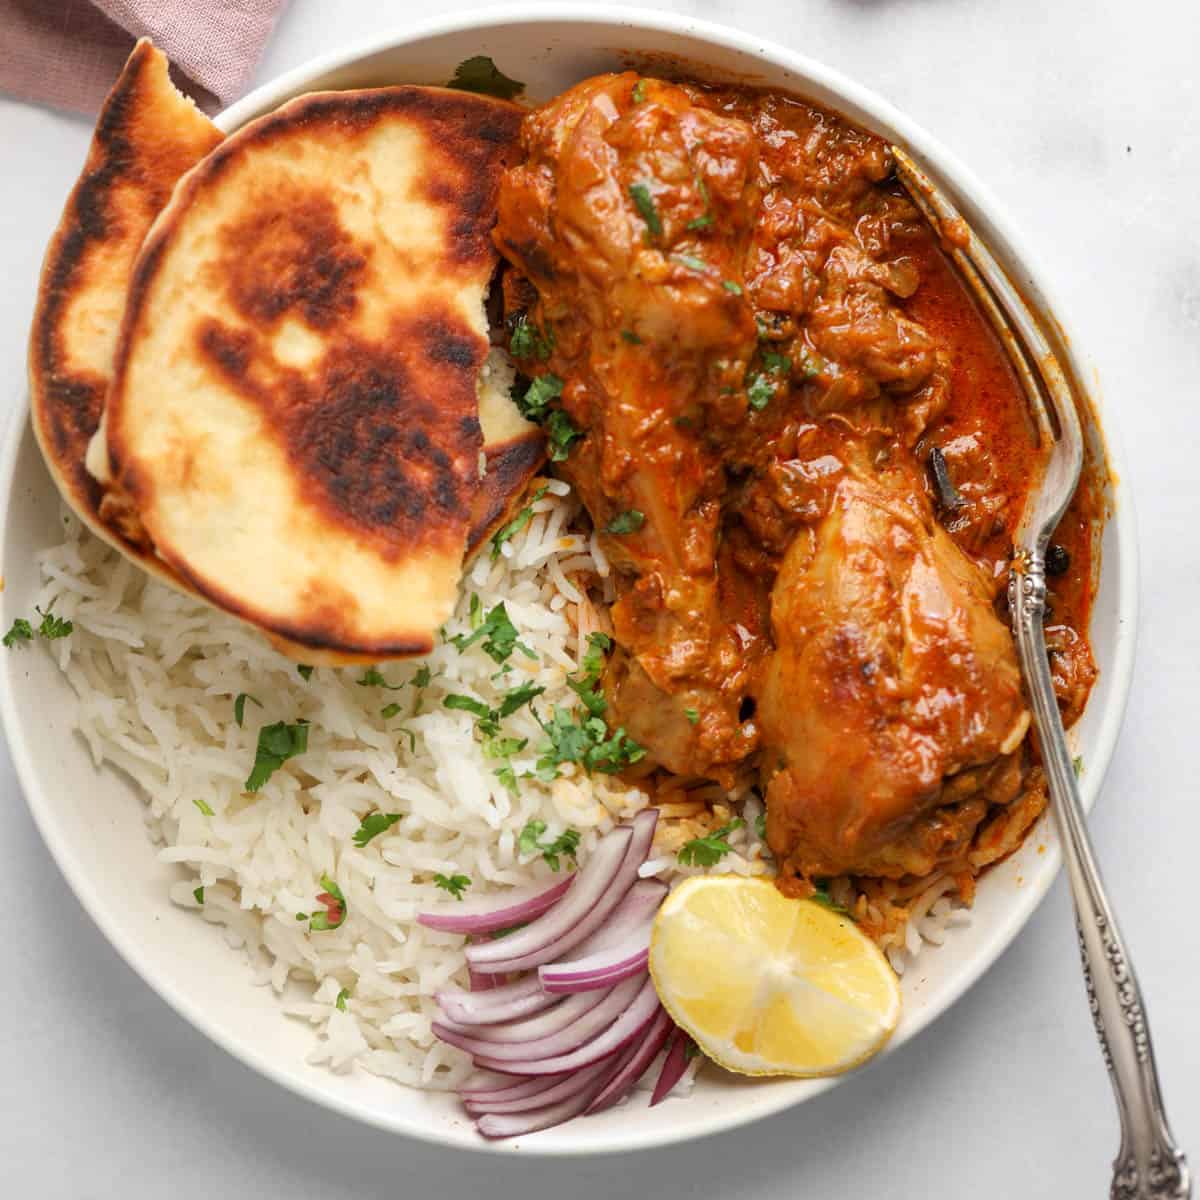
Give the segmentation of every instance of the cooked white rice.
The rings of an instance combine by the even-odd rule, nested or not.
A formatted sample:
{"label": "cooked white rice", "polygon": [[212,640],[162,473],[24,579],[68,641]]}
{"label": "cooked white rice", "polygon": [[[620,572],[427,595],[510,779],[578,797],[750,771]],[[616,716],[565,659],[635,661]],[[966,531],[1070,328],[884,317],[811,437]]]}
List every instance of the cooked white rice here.
{"label": "cooked white rice", "polygon": [[[169,899],[222,928],[229,945],[247,957],[258,983],[273,987],[288,1013],[311,1022],[318,1037],[309,1059],[341,1072],[359,1068],[420,1088],[453,1088],[469,1068],[468,1056],[433,1037],[434,993],[447,985],[468,986],[461,938],[415,924],[415,913],[449,900],[433,883],[434,873],[468,875],[472,896],[552,875],[540,856],[518,853],[518,835],[531,819],[544,821],[548,839],[572,827],[582,834],[579,855],[584,860],[596,838],[649,803],[644,791],[567,765],[552,785],[522,778],[515,800],[494,775],[501,762],[486,757],[471,714],[444,708],[442,700],[453,691],[494,703],[502,690],[529,679],[547,689],[535,702],[540,712],[577,703],[565,680],[579,665],[583,638],[598,617],[573,578],[604,578],[609,570],[593,540],[569,531],[578,506],[565,483],[551,480],[529,523],[494,560],[484,551],[467,572],[460,605],[444,634],[466,632],[471,595],[478,595],[485,611],[502,601],[536,661],[515,652],[506,678],[477,644],[463,653],[444,639],[425,662],[383,666],[391,690],[359,684],[363,670],[315,668],[307,681],[253,629],[149,578],[66,516],[64,542],[39,556],[44,581],[38,604],[75,623],[72,636],[48,644],[78,697],[76,723],[97,765],[112,764],[129,774],[146,793],[148,830],[163,860],[180,865]],[[254,796],[242,793],[263,724],[309,720],[308,752],[288,762]],[[719,871],[759,875],[770,868],[755,828],[760,803],[749,795]],[[938,942],[954,910],[948,897],[932,896],[908,927],[905,952],[889,951],[897,967],[926,940]],[[314,932],[297,915],[320,911],[321,875],[337,880],[349,911],[340,928]],[[506,719],[504,733],[530,741],[512,760],[518,774],[534,767],[543,735],[528,707]],[[374,811],[401,815],[393,826],[360,849],[352,839],[363,818]],[[669,848],[656,850],[642,872],[669,879],[689,874]],[[245,703],[244,728],[234,720],[234,700],[242,692],[258,701]],[[427,688],[412,683],[421,665],[433,673]]]}

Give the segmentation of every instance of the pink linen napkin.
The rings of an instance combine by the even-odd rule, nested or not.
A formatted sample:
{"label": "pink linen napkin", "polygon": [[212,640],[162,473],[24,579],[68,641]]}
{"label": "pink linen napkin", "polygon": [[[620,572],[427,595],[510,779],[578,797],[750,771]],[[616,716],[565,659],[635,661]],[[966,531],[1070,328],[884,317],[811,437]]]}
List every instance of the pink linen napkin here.
{"label": "pink linen napkin", "polygon": [[176,80],[210,112],[234,100],[244,89],[287,0],[0,0],[0,90],[24,99],[93,115],[110,89],[137,37],[149,36],[187,78]]}

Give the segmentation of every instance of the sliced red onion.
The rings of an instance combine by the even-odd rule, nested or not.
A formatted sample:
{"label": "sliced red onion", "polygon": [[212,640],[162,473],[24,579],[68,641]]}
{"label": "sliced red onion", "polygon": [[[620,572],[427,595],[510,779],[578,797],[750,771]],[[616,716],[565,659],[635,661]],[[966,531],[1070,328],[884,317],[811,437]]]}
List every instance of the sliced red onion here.
{"label": "sliced red onion", "polygon": [[635,882],[601,928],[572,949],[570,958],[561,962],[547,965],[543,970],[551,970],[575,966],[579,959],[607,950],[625,940],[628,935],[645,924],[651,922],[669,891],[666,885],[656,880],[640,880]]}
{"label": "sliced red onion", "polygon": [[510,1020],[530,1015],[558,1002],[558,997],[543,990],[535,974],[512,983],[499,986],[484,994],[451,990],[435,993],[435,999],[447,1017],[459,1025],[478,1025]]}
{"label": "sliced red onion", "polygon": [[499,896],[488,896],[465,900],[417,915],[418,924],[441,931],[464,934],[481,934],[532,921],[550,909],[571,887],[577,876],[569,875],[548,886],[544,881],[521,888],[514,888]]}
{"label": "sliced red onion", "polygon": [[601,1088],[605,1078],[603,1074],[599,1080],[595,1080],[576,1094],[553,1105],[527,1113],[507,1114],[487,1113],[477,1121],[477,1128],[482,1136],[493,1139],[519,1136],[541,1130],[567,1121],[583,1112]]}
{"label": "sliced red onion", "polygon": [[[522,970],[555,960],[578,945],[603,924],[637,879],[637,872],[650,849],[657,820],[657,809],[650,808],[636,814],[631,829],[619,826],[599,842],[591,858],[579,874],[576,887],[570,896],[538,922],[511,938],[481,946],[467,947],[466,954],[470,966],[491,971],[509,971]],[[574,905],[575,892],[582,892],[584,874],[611,843],[616,851],[618,844],[625,845],[625,852],[614,871],[609,858],[604,868],[609,872],[607,884],[586,907]],[[536,937],[520,947],[516,943],[519,937],[563,911],[570,910],[571,921],[561,922],[551,941]],[[621,833],[628,833],[628,838],[619,844],[617,837]],[[505,950],[511,956],[501,959],[496,952]],[[547,924],[543,932],[548,935],[551,929]]]}
{"label": "sliced red onion", "polygon": [[469,967],[481,971],[498,972],[519,969],[511,964],[528,965],[524,961],[557,944],[563,937],[582,923],[597,905],[603,905],[612,893],[633,836],[633,829],[619,827],[598,842],[590,858],[574,877],[574,885],[558,904],[522,929],[502,939],[466,947],[465,953]]}
{"label": "sliced red onion", "polygon": [[499,1101],[517,1099],[538,1093],[569,1077],[569,1073],[549,1076],[519,1077],[489,1072],[474,1072],[478,1076],[491,1075],[508,1080],[508,1084],[501,1088],[485,1087],[479,1090],[463,1087],[458,1090],[464,1103],[484,1100]]}
{"label": "sliced red onion", "polygon": [[625,941],[609,949],[569,963],[551,964],[539,968],[539,977],[545,991],[554,994],[566,994],[608,987],[644,970],[647,966],[651,923],[647,923]]}
{"label": "sliced red onion", "polygon": [[449,1021],[435,1022],[435,1029],[447,1029],[463,1037],[495,1044],[506,1043],[530,1043],[549,1036],[563,1029],[603,1002],[605,998],[602,992],[588,992],[563,999],[557,996],[553,1007],[525,1020],[505,1022],[489,1025],[462,1025]]}
{"label": "sliced red onion", "polygon": [[613,1064],[607,1060],[584,1070],[573,1072],[526,1096],[510,1099],[499,1099],[488,1097],[465,1101],[465,1106],[472,1115],[481,1115],[487,1113],[520,1113],[542,1108],[566,1099],[603,1077],[606,1081],[613,1071]]}
{"label": "sliced red onion", "polygon": [[[505,981],[500,975],[483,974],[468,970],[469,987],[472,992],[488,991],[495,990],[504,985]],[[470,941],[480,940],[483,935],[475,935]]]}
{"label": "sliced red onion", "polygon": [[[580,1047],[621,1018],[639,994],[644,977],[629,980],[607,992],[584,993],[561,1002],[564,1006],[576,1004],[578,1012],[575,1020],[570,1024],[538,1039],[515,1043],[497,1042],[467,1035],[438,1022],[433,1023],[433,1031],[439,1038],[476,1056],[479,1065],[516,1074],[548,1074],[552,1071],[528,1072],[522,1064],[530,1060],[548,1059]],[[554,1070],[570,1070],[574,1067],[562,1067]]]}
{"label": "sliced red onion", "polygon": [[640,1042],[636,1038],[631,1041],[622,1056],[616,1071],[589,1105],[586,1111],[589,1115],[603,1110],[619,1102],[632,1088],[645,1072],[661,1049],[674,1027],[670,1016],[661,1007]]}
{"label": "sliced red onion", "polygon": [[[493,1054],[475,1053],[475,1063],[478,1067],[524,1075],[540,1075],[572,1071],[590,1065],[614,1054],[635,1037],[654,1019],[659,1004],[652,980],[646,977],[635,997],[616,1020],[601,1033],[567,1053],[556,1053],[548,1057],[512,1060]],[[617,995],[639,980],[635,977],[614,989],[610,995]],[[564,1038],[569,1031],[564,1031],[555,1037]],[[587,1016],[600,1012],[600,1006]]]}
{"label": "sliced red onion", "polygon": [[527,1077],[514,1077],[513,1075],[497,1072],[476,1070],[463,1081],[458,1090],[460,1095],[478,1095],[489,1094],[508,1090],[514,1086],[522,1086],[528,1081]]}
{"label": "sliced red onion", "polygon": [[649,1106],[654,1107],[666,1098],[685,1073],[689,1059],[688,1049],[692,1039],[682,1030],[676,1027],[673,1037],[652,1094]]}

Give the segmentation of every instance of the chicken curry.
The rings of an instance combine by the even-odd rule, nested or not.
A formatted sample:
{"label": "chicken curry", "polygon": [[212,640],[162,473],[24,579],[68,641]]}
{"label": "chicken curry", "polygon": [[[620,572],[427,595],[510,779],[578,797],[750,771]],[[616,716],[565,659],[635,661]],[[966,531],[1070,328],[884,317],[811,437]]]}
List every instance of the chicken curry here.
{"label": "chicken curry", "polygon": [[[508,265],[502,291],[517,364],[531,382],[525,409],[545,422],[554,460],[582,498],[614,570],[617,594],[610,613],[616,647],[604,681],[610,714],[645,750],[650,769],[729,787],[750,775],[767,799],[767,837],[784,891],[801,896],[835,875],[901,880],[949,870],[965,890],[980,868],[1017,846],[1046,803],[1004,603],[1012,534],[1022,509],[1035,437],[1022,392],[1003,350],[944,256],[937,238],[895,181],[888,145],[837,116],[784,93],[653,80],[630,72],[588,79],[524,119],[524,161],[503,178],[495,240]],[[1081,713],[1095,674],[1087,638],[1098,481],[1086,477],[1050,554],[1052,611],[1046,628],[1060,704],[1068,724]]]}

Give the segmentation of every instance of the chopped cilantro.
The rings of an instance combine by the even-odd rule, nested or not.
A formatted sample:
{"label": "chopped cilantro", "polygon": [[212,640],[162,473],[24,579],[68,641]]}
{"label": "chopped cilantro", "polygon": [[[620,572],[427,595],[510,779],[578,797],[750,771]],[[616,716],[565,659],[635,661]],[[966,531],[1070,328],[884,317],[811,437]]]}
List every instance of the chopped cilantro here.
{"label": "chopped cilantro", "polygon": [[233,707],[235,722],[239,727],[243,727],[246,701],[248,701],[261,708],[264,706],[254,697],[246,693],[239,693],[235,698]]}
{"label": "chopped cilantro", "polygon": [[461,901],[465,891],[472,883],[471,879],[465,875],[455,874],[448,877],[441,873],[435,873],[433,880],[436,886],[450,893],[456,900]]}
{"label": "chopped cilantro", "polygon": [[73,630],[73,622],[53,615],[50,609],[44,612],[39,607],[35,607],[35,611],[41,616],[42,620],[37,631],[39,635],[48,640],[55,640],[70,635]]}
{"label": "chopped cilantro", "polygon": [[342,988],[337,995],[335,1002],[335,1006],[339,1011],[346,1012],[346,1001],[350,998],[351,994],[350,990],[346,988]]}
{"label": "chopped cilantro", "polygon": [[449,88],[510,100],[524,90],[525,85],[504,75],[488,55],[476,55],[465,60],[456,67],[453,78],[445,86]]}
{"label": "chopped cilantro", "polygon": [[261,728],[259,732],[254,766],[244,785],[245,792],[256,793],[287,760],[307,751],[309,728],[307,722],[299,721],[291,725],[281,721]]}
{"label": "chopped cilantro", "polygon": [[840,915],[850,917],[851,915],[848,910],[833,900],[825,885],[819,883],[809,898],[810,900]]}
{"label": "chopped cilantro", "polygon": [[696,1042],[689,1037],[686,1037],[684,1048],[684,1055],[685,1061],[690,1061],[700,1054],[699,1048]]}
{"label": "chopped cilantro", "polygon": [[548,454],[551,461],[561,462],[566,460],[571,445],[582,436],[567,414],[561,410],[554,410],[549,415],[545,424],[548,440]]}
{"label": "chopped cilantro", "polygon": [[296,669],[300,676],[307,681],[310,680],[314,669],[311,665],[299,664]]}
{"label": "chopped cilantro", "polygon": [[677,857],[680,864],[705,867],[714,866],[732,849],[727,841],[729,834],[745,825],[741,818],[737,818],[713,833],[687,842],[679,849]]}
{"label": "chopped cilantro", "polygon": [[631,509],[620,512],[613,517],[604,528],[604,532],[611,534],[622,535],[636,532],[642,528],[646,519],[644,513],[636,509]]}
{"label": "chopped cilantro", "polygon": [[689,220],[686,225],[686,230],[702,230],[708,228],[715,222],[711,209],[711,201],[706,182],[702,176],[696,176],[697,189],[704,205],[704,215]]}
{"label": "chopped cilantro", "polygon": [[598,678],[603,669],[605,656],[612,647],[613,643],[612,638],[601,632],[597,631],[589,634],[587,638],[587,649],[583,657],[581,665],[584,675],[591,680]]}
{"label": "chopped cilantro", "polygon": [[202,798],[193,798],[193,805],[205,816],[210,817],[214,816],[214,811]]}
{"label": "chopped cilantro", "polygon": [[522,707],[544,692],[544,687],[526,683],[511,689],[506,692],[497,710],[499,718],[510,716]]}
{"label": "chopped cilantro", "polygon": [[356,681],[357,685],[363,687],[381,687],[388,690],[400,690],[404,685],[389,685],[385,678],[375,666],[371,666],[364,672],[363,676]]}
{"label": "chopped cilantro", "polygon": [[482,650],[497,663],[503,665],[511,655],[514,649],[520,649],[527,657],[536,658],[535,654],[518,640],[517,631],[507,613],[505,605],[502,601],[488,612],[482,623],[469,634],[456,635],[449,640],[461,653],[477,641],[482,641]]}
{"label": "chopped cilantro", "polygon": [[685,228],[690,231],[701,230],[710,227],[713,223],[714,219],[711,213],[706,213],[699,217],[693,218],[687,222]]}
{"label": "chopped cilantro", "polygon": [[736,296],[740,296],[744,293],[741,285],[734,281],[726,280],[721,284],[727,291]]}
{"label": "chopped cilantro", "polygon": [[684,714],[689,723],[694,726],[698,724],[700,715],[697,709],[689,708],[684,710]]}
{"label": "chopped cilantro", "polygon": [[527,745],[528,739],[496,735],[486,737],[483,744],[483,749],[486,757],[507,759],[513,754],[520,752]]}
{"label": "chopped cilantro", "polygon": [[638,79],[632,90],[631,97],[635,104],[640,104],[646,99],[646,81],[643,79]]}
{"label": "chopped cilantro", "polygon": [[511,764],[506,764],[505,766],[498,769],[493,773],[511,796],[515,799],[519,794],[519,790],[515,771]]}
{"label": "chopped cilantro", "polygon": [[623,727],[618,727],[611,735],[602,716],[590,715],[582,719],[565,708],[556,707],[548,721],[540,721],[548,740],[542,747],[537,764],[537,777],[546,782],[559,776],[558,767],[565,762],[578,763],[588,772],[596,771],[613,774],[644,757],[646,750],[628,736]]}
{"label": "chopped cilantro", "polygon": [[804,349],[801,353],[800,361],[801,373],[806,380],[819,376],[825,368],[826,364],[825,360],[819,355]]}
{"label": "chopped cilantro", "polygon": [[530,498],[530,505],[525,507],[510,521],[498,530],[492,539],[491,557],[494,562],[500,555],[502,545],[522,530],[531,521],[533,514],[533,509],[532,505],[536,503],[547,493],[548,487],[544,485],[536,490]]}
{"label": "chopped cilantro", "polygon": [[197,903],[202,905],[204,902],[205,890],[203,886],[197,886],[193,891],[193,895]]}
{"label": "chopped cilantro", "polygon": [[385,719],[390,719],[399,714],[402,706],[396,702],[392,702],[381,709],[381,716]]}
{"label": "chopped cilantro", "polygon": [[554,340],[551,334],[544,335],[523,313],[516,318],[510,338],[510,350],[514,358],[529,360],[547,361],[551,354]]}
{"label": "chopped cilantro", "polygon": [[634,345],[638,345],[642,344],[642,340],[633,330],[623,329],[620,336],[629,344]]}
{"label": "chopped cilantro", "polygon": [[343,924],[348,911],[344,895],[334,880],[323,874],[320,878],[320,884],[324,891],[317,896],[318,901],[326,904],[326,910],[311,914],[309,922],[309,931],[325,931],[338,928]]}
{"label": "chopped cilantro", "polygon": [[354,844],[359,848],[363,848],[375,837],[385,832],[401,819],[401,814],[393,813],[373,812],[363,818],[359,827],[353,835]]}
{"label": "chopped cilantro", "polygon": [[428,686],[432,679],[431,669],[426,665],[417,670],[411,682],[415,688],[422,689]]}
{"label": "chopped cilantro", "polygon": [[759,814],[755,819],[755,829],[759,839],[765,841],[766,839],[766,813],[764,812]]}
{"label": "chopped cilantro", "polygon": [[671,256],[674,261],[690,270],[698,272],[703,272],[706,268],[706,264],[703,259],[696,256],[684,253],[676,253]]}
{"label": "chopped cilantro", "polygon": [[1080,778],[1082,773],[1084,764],[1081,756],[1075,756],[1072,760],[1072,766],[1073,772],[1076,778]]}
{"label": "chopped cilantro", "polygon": [[628,191],[640,216],[645,223],[650,235],[654,238],[662,237],[663,226],[649,185],[645,182],[637,182],[630,185]]}
{"label": "chopped cilantro", "polygon": [[790,357],[775,352],[767,351],[763,353],[763,360],[766,370],[776,375],[787,376],[791,370],[791,361]]}
{"label": "chopped cilantro", "polygon": [[468,624],[470,629],[475,630],[479,628],[483,622],[482,601],[477,593],[472,593],[470,597],[468,609]]}
{"label": "chopped cilantro", "polygon": [[33,636],[33,630],[29,621],[23,618],[16,618],[8,632],[4,635],[2,640],[5,647],[11,648],[20,643],[31,641]]}
{"label": "chopped cilantro", "polygon": [[547,843],[542,843],[540,839],[547,829],[546,823],[540,820],[530,820],[522,830],[518,838],[518,851],[523,854],[540,853],[552,870],[557,872],[560,868],[560,855],[575,858],[581,835],[575,829],[567,829],[556,838]]}
{"label": "chopped cilantro", "polygon": [[537,423],[543,423],[549,415],[549,403],[561,396],[563,388],[563,379],[552,373],[545,373],[533,379],[523,395],[516,400],[521,415]]}
{"label": "chopped cilantro", "polygon": [[488,718],[491,714],[490,708],[483,702],[461,694],[452,694],[446,696],[443,701],[443,705],[450,709],[469,712],[481,718]]}
{"label": "chopped cilantro", "polygon": [[757,411],[761,411],[768,405],[774,394],[774,387],[764,374],[758,374],[747,389],[747,398],[750,406]]}

